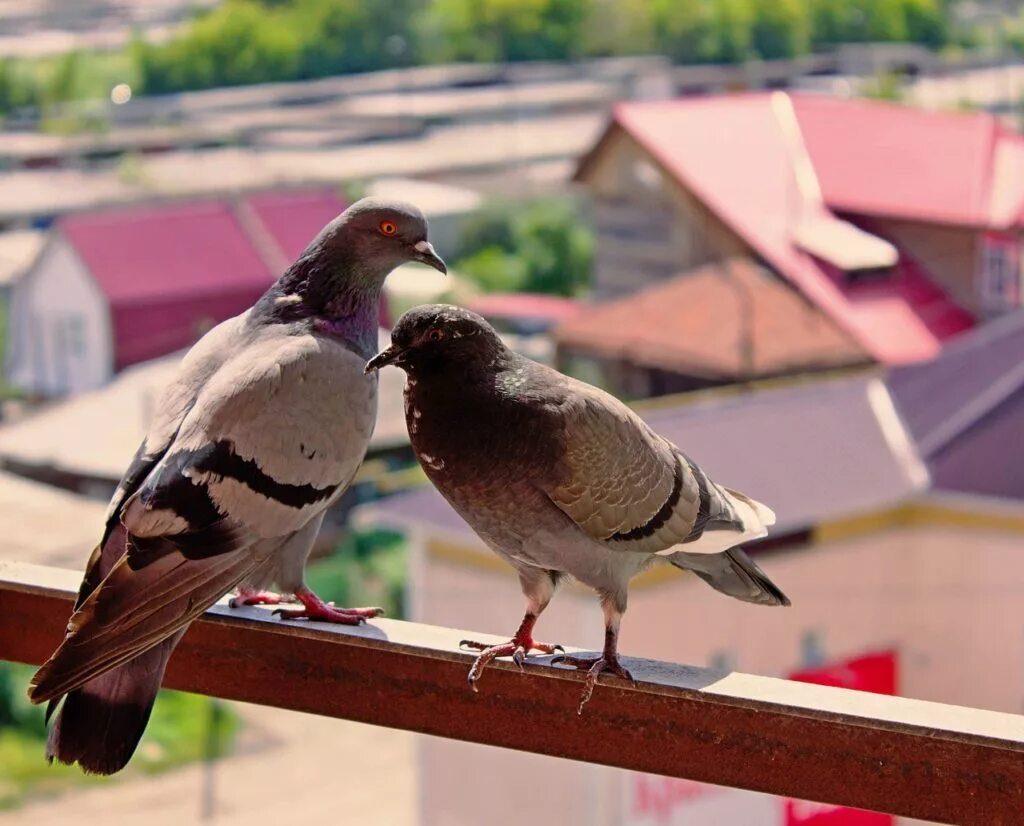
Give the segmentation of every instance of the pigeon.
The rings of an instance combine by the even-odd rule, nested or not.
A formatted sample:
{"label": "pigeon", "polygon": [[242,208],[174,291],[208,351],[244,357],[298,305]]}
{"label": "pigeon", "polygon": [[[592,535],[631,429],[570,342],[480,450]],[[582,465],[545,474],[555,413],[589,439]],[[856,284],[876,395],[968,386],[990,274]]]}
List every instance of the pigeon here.
{"label": "pigeon", "polygon": [[[486,320],[463,308],[432,304],[408,311],[394,326],[390,345],[366,364],[368,372],[393,364],[406,371],[405,413],[412,446],[427,477],[488,546],[515,568],[528,605],[521,625],[509,642],[494,646],[466,640],[462,647],[480,652],[468,675],[473,690],[486,666],[497,657],[510,655],[520,667],[531,651],[562,654],[551,661],[587,671],[579,712],[590,698],[601,673],[633,679],[618,660],[617,641],[630,579],[659,559],[694,573],[715,590],[744,601],[764,605],[790,605],[789,601],[739,546],[764,536],[776,519],[769,508],[737,491],[716,484],[676,446],[652,431],[638,415],[611,395],[509,350]],[[532,628],[566,575],[596,590],[604,615],[604,647],[599,657],[567,656],[562,648],[534,641]]]}
{"label": "pigeon", "polygon": [[89,561],[64,640],[31,680],[30,700],[49,703],[47,720],[64,699],[48,737],[47,757],[102,776],[119,771],[131,758],[146,725],[171,652],[190,623],[230,590],[239,589],[235,605],[281,600],[262,590],[275,583],[303,607],[281,612],[282,618],[356,624],[377,615],[380,609],[341,609],[325,603],[303,584],[304,565],[327,509],[344,493],[364,458],[375,421],[377,381],[363,372],[364,361],[376,351],[379,298],[384,279],[397,265],[417,260],[446,273],[445,265],[427,239],[427,223],[419,209],[405,203],[363,199],[331,221],[251,309],[214,327],[191,348],[164,394],[149,431],[112,498],[102,538]]}

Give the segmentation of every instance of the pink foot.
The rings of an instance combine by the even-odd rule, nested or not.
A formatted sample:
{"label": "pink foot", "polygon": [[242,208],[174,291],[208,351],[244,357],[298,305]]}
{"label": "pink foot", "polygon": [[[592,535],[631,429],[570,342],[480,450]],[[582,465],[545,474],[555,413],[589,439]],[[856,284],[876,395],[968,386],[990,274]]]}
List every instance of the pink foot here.
{"label": "pink foot", "polygon": [[277,609],[273,613],[280,616],[282,620],[305,619],[347,625],[357,625],[368,619],[374,618],[384,613],[382,608],[373,607],[348,609],[344,608],[337,608],[331,603],[326,603],[310,590],[304,588],[296,591],[295,598],[305,606],[301,609]]}
{"label": "pink foot", "polygon": [[237,595],[231,598],[228,605],[232,608],[237,608],[252,605],[277,605],[286,602],[294,601],[293,599],[289,599],[268,591],[258,591],[246,589],[239,589]]}
{"label": "pink foot", "polygon": [[630,672],[620,664],[616,654],[607,651],[600,657],[584,657],[560,655],[552,659],[551,663],[568,665],[574,667],[578,670],[588,672],[578,709],[578,714],[582,715],[584,707],[591,697],[595,688],[600,674],[609,673],[624,679],[635,682]]}
{"label": "pink foot", "polygon": [[468,681],[471,688],[474,692],[478,692],[477,683],[485,668],[495,659],[499,657],[510,656],[522,671],[523,663],[531,651],[539,651],[545,654],[550,654],[560,651],[564,652],[564,648],[560,645],[552,645],[534,641],[529,634],[518,633],[513,639],[506,643],[495,645],[490,645],[470,640],[464,640],[460,642],[460,648],[466,650],[475,650],[481,652],[474,662],[468,675]]}

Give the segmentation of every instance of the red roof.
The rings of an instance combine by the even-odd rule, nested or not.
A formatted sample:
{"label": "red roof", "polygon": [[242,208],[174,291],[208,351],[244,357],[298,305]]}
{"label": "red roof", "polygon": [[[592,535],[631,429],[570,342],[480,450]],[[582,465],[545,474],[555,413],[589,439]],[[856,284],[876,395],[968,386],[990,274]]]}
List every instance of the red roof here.
{"label": "red roof", "polygon": [[68,216],[59,221],[58,226],[112,305],[167,300],[267,287],[274,278],[266,262],[262,259],[228,202],[204,201],[141,208],[137,207]]}
{"label": "red roof", "polygon": [[289,262],[298,257],[321,229],[345,209],[346,203],[332,190],[313,189],[279,192],[267,192],[250,195],[243,200],[254,212],[267,232]]}
{"label": "red roof", "polygon": [[237,202],[210,200],[127,208],[66,216],[57,225],[109,302],[114,335],[116,369],[169,353],[193,343],[206,327],[246,310],[328,222],[346,207],[332,189],[255,194]]}
{"label": "red roof", "polygon": [[[1021,201],[987,184],[994,167],[1009,168],[1024,157],[1019,137],[995,128],[984,115],[938,115],[886,104],[777,93],[755,93],[661,102],[625,103],[615,107],[615,123],[633,137],[668,172],[705,203],[760,256],[856,339],[877,360],[887,364],[913,361],[934,356],[944,338],[973,325],[972,318],[929,282],[912,262],[903,261],[898,277],[863,285],[852,284],[794,243],[794,230],[806,211],[799,177],[801,144],[805,147],[825,200],[815,208],[827,213],[829,207],[868,214],[972,223],[987,209],[990,215],[1019,214]],[[798,134],[794,136],[777,97],[791,102]],[[998,143],[1002,160],[994,162],[992,148]],[[983,191],[999,195],[986,202]]]}
{"label": "red roof", "polygon": [[1021,178],[1002,180],[995,176],[995,150],[1001,145],[1018,152],[1024,145],[1021,137],[1001,127],[993,117],[984,113],[932,112],[910,106],[812,95],[791,95],[804,142],[814,164],[826,203],[834,210],[870,215],[900,217],[919,221],[974,226],[1004,226],[1018,216],[999,209],[993,198],[1005,187],[1016,200],[1017,213],[1024,204],[1024,182]]}
{"label": "red roof", "polygon": [[586,308],[580,315],[557,326],[554,336],[559,345],[640,366],[690,375],[737,380],[861,364],[869,361],[866,353],[821,312],[783,282],[747,259],[732,259],[672,277],[630,295]]}
{"label": "red roof", "polygon": [[487,318],[515,320],[536,320],[553,324],[573,318],[581,312],[582,308],[579,302],[573,299],[543,294],[527,293],[492,293],[478,296],[464,302],[468,308]]}

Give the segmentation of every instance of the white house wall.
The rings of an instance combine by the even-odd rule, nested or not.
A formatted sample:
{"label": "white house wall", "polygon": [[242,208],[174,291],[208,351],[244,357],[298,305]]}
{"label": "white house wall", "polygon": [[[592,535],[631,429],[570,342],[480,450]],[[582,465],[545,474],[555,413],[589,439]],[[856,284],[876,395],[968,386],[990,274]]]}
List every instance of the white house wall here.
{"label": "white house wall", "polygon": [[11,383],[29,393],[50,396],[64,395],[97,388],[106,383],[112,375],[112,336],[107,301],[67,241],[57,235],[45,248],[35,266],[15,287],[12,296],[10,320],[8,378]]}

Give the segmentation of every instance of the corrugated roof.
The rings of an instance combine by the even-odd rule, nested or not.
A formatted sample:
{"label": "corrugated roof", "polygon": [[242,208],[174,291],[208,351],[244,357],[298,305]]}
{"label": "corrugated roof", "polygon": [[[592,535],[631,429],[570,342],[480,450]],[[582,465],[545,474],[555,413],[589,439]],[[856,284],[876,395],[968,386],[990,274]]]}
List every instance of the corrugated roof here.
{"label": "corrugated roof", "polygon": [[738,259],[710,265],[680,275],[629,296],[594,306],[556,328],[553,335],[560,345],[653,368],[694,375],[739,378],[855,364],[870,361],[869,355],[820,311],[778,279],[749,260]]}
{"label": "corrugated roof", "polygon": [[[969,327],[973,320],[911,266],[893,278],[866,285],[852,284],[794,243],[794,232],[808,212],[798,173],[803,155],[794,152],[794,138],[806,150],[825,201],[819,209],[857,207],[924,218],[942,215],[951,221],[955,204],[967,191],[970,207],[961,209],[963,220],[976,218],[989,177],[979,178],[981,168],[993,164],[991,146],[985,155],[959,167],[933,148],[948,149],[955,160],[983,151],[982,132],[991,140],[996,131],[982,129],[983,119],[937,116],[893,106],[795,95],[789,96],[801,135],[791,136],[771,93],[755,93],[661,102],[625,103],[616,107],[614,121],[653,156],[656,161],[745,240],[754,251],[855,338],[877,360],[895,365],[934,356],[945,337]],[[873,130],[886,129],[889,116],[902,143],[877,145],[861,126]],[[920,158],[927,158],[929,182],[910,187],[903,178],[922,175]],[[844,164],[843,146],[848,146],[855,160],[856,175],[832,168]],[[915,158],[903,172],[889,168],[900,163],[904,151]],[[578,174],[585,175],[591,159],[585,158]],[[874,163],[868,150],[874,145],[879,153]],[[900,194],[875,194],[895,188]],[[905,143],[912,133],[919,142]],[[906,121],[919,127],[913,134]]]}
{"label": "corrugated roof", "polygon": [[935,454],[1024,387],[1024,311],[1019,311],[990,322],[950,342],[936,359],[890,371],[887,381],[898,409],[924,456]]}
{"label": "corrugated roof", "polygon": [[[832,209],[868,215],[901,217],[917,221],[986,226],[993,224],[994,151],[1003,142],[1020,148],[1022,138],[998,127],[995,117],[981,112],[935,112],[899,104],[796,93],[791,97],[805,142],[821,184],[824,199]],[[1016,190],[1019,205],[1024,198],[1024,181],[1004,181]]]}
{"label": "corrugated roof", "polygon": [[251,208],[265,231],[275,243],[288,263],[295,260],[323,227],[341,213],[347,205],[332,188],[308,189],[264,192],[248,195],[242,202]]}
{"label": "corrugated roof", "polygon": [[229,204],[221,201],[197,201],[71,215],[61,218],[57,224],[113,306],[119,306],[187,297],[196,298],[239,290],[266,289],[275,276],[261,257]]}
{"label": "corrugated roof", "polygon": [[[346,207],[333,189],[319,188],[254,194],[237,202],[217,200],[162,204],[141,208],[109,210],[63,217],[57,224],[111,305],[116,369],[170,353],[195,342],[205,328],[249,308],[275,279],[305,248],[318,232]],[[382,303],[381,321],[388,319]]]}
{"label": "corrugated roof", "polygon": [[83,567],[103,528],[107,503],[0,471],[0,529],[4,538],[0,558],[35,564],[77,568]]}
{"label": "corrugated roof", "polygon": [[[799,530],[827,521],[891,507],[927,485],[927,474],[895,413],[884,385],[877,377],[860,377],[816,382],[750,393],[711,397],[702,401],[650,407],[639,411],[654,430],[679,445],[718,482],[740,490],[770,505],[779,517],[775,533]],[[469,536],[471,531],[435,489],[426,488],[363,506],[359,519]]]}

